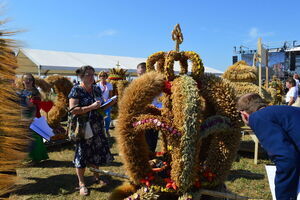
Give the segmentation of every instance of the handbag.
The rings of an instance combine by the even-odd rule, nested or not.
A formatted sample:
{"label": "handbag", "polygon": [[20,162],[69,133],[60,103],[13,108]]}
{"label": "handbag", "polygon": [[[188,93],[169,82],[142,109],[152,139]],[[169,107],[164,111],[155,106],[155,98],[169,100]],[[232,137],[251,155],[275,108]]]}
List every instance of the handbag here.
{"label": "handbag", "polygon": [[84,139],[88,139],[92,137],[93,137],[93,133],[91,125],[89,120],[90,116],[87,119],[86,115],[75,115],[70,112],[75,108],[80,106],[78,105],[76,105],[68,111],[68,112],[67,133],[70,140],[75,142]]}
{"label": "handbag", "polygon": [[[91,113],[90,111],[88,117],[87,114],[81,115],[75,115],[70,112],[77,107],[81,107],[78,105],[76,105],[69,110],[68,111],[68,117],[67,128],[67,132],[69,139],[76,142],[77,141],[84,139],[86,140],[94,136],[93,131],[90,121],[89,121],[91,117]],[[95,100],[94,94],[94,90],[93,93],[93,97]]]}
{"label": "handbag", "polygon": [[79,105],[77,105],[75,106],[69,110],[68,111],[67,129],[67,133],[68,137],[70,140],[75,142],[80,140],[84,138],[84,132],[85,130],[84,123],[82,123],[82,119],[81,119],[80,115],[75,115],[70,112],[77,107],[79,107]]}

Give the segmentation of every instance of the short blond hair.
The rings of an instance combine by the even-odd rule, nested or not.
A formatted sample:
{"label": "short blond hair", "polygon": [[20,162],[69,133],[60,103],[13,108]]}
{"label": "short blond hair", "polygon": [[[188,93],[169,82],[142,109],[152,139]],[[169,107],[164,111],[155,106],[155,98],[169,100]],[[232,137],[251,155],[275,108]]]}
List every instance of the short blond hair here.
{"label": "short blond hair", "polygon": [[98,75],[98,77],[104,77],[104,76],[108,77],[108,73],[105,71],[100,71]]}

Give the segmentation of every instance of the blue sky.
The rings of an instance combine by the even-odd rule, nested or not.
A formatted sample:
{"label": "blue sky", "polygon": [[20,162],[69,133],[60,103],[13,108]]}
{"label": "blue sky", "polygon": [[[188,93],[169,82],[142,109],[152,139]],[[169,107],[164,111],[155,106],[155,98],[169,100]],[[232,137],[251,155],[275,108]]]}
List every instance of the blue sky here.
{"label": "blue sky", "polygon": [[15,38],[23,42],[24,47],[37,49],[91,53],[121,56],[146,57],[157,51],[168,51],[174,49],[174,43],[171,39],[171,32],[176,24],[180,23],[184,38],[181,50],[192,50],[198,53],[206,66],[224,71],[232,63],[233,47],[243,45],[255,49],[257,37],[262,37],[263,42],[269,45],[280,46],[286,41],[300,40],[300,29],[299,16],[300,0],[287,0],[283,1],[275,0],[254,0],[250,1],[236,0],[154,0],[51,0],[4,0],[5,9],[4,16],[12,19],[7,26],[9,29],[26,30],[26,32],[18,34]]}

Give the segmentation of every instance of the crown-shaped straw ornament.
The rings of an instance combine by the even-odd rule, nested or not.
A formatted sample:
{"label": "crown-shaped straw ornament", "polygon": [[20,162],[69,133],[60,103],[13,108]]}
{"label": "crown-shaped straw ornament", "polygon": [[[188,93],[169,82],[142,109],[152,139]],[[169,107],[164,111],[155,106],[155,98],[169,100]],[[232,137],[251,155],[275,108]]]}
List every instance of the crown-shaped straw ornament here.
{"label": "crown-shaped straw ornament", "polygon": [[[192,51],[179,51],[180,45],[183,41],[183,36],[179,23],[174,28],[172,32],[172,38],[175,42],[175,49],[168,52],[162,52],[164,51],[157,52],[148,57],[146,65],[147,71],[151,71],[155,70],[159,72],[164,73],[167,80],[171,81],[175,79],[174,66],[174,61],[179,61],[180,65],[180,70],[179,74],[188,74],[188,59],[192,62],[191,76],[197,81],[204,73],[204,66],[198,54]],[[155,66],[156,63],[156,68]]]}

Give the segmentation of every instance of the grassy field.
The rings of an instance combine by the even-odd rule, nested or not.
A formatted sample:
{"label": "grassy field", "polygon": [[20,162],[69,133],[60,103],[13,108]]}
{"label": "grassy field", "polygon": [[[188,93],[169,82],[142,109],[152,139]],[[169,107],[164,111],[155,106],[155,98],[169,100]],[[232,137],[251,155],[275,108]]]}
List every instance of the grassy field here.
{"label": "grassy field", "polygon": [[[25,166],[17,171],[18,175],[23,178],[21,179],[18,185],[18,190],[13,193],[10,198],[12,199],[25,200],[29,200],[37,199],[44,200],[83,199],[96,199],[103,200],[107,199],[110,193],[113,189],[121,184],[125,180],[106,176],[107,177],[103,177],[111,183],[105,186],[92,185],[92,174],[88,169],[86,173],[86,181],[87,185],[90,190],[90,195],[86,197],[80,197],[77,188],[77,180],[72,162],[73,156],[73,145],[69,144],[65,144],[58,147],[53,147],[48,149],[50,159],[38,164]],[[233,165],[230,174],[226,183],[227,188],[232,192],[257,199],[272,199],[271,196],[264,166],[264,165],[272,163],[267,159],[260,159],[258,165],[254,165],[253,162],[252,154],[242,154]],[[100,168],[120,173],[124,173],[122,161],[118,153],[118,149],[113,137],[111,141],[112,147],[112,152],[115,156],[115,161],[109,166],[104,166]]]}

